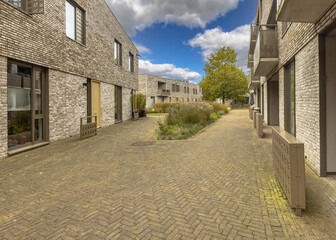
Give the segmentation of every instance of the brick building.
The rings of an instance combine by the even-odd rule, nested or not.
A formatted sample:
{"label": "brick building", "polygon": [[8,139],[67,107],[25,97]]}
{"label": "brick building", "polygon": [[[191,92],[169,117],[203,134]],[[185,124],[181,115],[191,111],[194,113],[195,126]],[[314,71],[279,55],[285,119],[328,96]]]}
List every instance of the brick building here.
{"label": "brick building", "polygon": [[200,87],[196,84],[190,83],[186,81],[175,80],[151,75],[143,74],[139,74],[139,93],[146,95],[146,107],[148,108],[152,107],[155,103],[166,102],[195,102],[202,101],[202,91]]}
{"label": "brick building", "polygon": [[305,147],[305,156],[307,164],[320,176],[336,173],[336,124],[336,111],[334,105],[336,101],[336,74],[334,66],[336,62],[336,9],[335,0],[281,0],[259,0],[255,22],[251,27],[251,37],[248,64],[251,69],[249,79],[249,89],[255,96],[255,106],[260,107],[265,123],[269,125],[278,125],[304,143]]}
{"label": "brick building", "polygon": [[130,119],[132,115],[132,106],[131,95],[133,91],[138,89],[138,51],[104,0],[87,1],[77,0],[0,0],[0,91],[0,158],[13,153],[79,134],[80,118],[93,115],[98,116],[97,125],[103,127],[113,124],[117,121]]}

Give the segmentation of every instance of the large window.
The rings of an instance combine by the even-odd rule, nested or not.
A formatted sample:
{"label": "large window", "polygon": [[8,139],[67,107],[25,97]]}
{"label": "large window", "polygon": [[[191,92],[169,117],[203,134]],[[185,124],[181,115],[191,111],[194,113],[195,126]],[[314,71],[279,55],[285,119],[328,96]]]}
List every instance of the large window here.
{"label": "large window", "polygon": [[114,60],[115,64],[120,65],[118,66],[122,66],[122,47],[121,43],[116,40],[115,39],[114,46]]}
{"label": "large window", "polygon": [[292,63],[291,63],[285,67],[285,104],[285,130],[294,136],[296,136],[296,121],[295,114],[296,110],[295,101],[295,65],[293,61]]}
{"label": "large window", "polygon": [[129,53],[129,70],[130,72],[134,72],[134,55],[131,53]]}
{"label": "large window", "polygon": [[70,38],[80,43],[85,44],[84,39],[84,33],[85,35],[84,26],[84,20],[85,16],[84,11],[77,6],[71,1],[66,0],[66,35]]}
{"label": "large window", "polygon": [[13,148],[34,144],[46,140],[46,122],[45,120],[47,108],[46,103],[46,75],[43,69],[30,65],[13,62],[9,62],[7,67],[8,89],[8,93],[7,97],[8,103],[8,148],[12,149]]}

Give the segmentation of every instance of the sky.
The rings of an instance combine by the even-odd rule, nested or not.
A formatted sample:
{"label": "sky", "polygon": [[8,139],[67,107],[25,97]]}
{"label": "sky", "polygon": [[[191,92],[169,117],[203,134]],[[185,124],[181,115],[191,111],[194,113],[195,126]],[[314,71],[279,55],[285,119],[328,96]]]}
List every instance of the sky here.
{"label": "sky", "polygon": [[145,73],[179,80],[183,80],[198,83],[204,75],[203,67],[207,58],[212,53],[224,46],[230,46],[238,52],[237,62],[240,68],[247,73],[247,57],[249,45],[250,25],[254,20],[257,7],[257,0],[105,0],[108,4],[129,36],[138,49],[141,56],[139,59],[139,73]]}

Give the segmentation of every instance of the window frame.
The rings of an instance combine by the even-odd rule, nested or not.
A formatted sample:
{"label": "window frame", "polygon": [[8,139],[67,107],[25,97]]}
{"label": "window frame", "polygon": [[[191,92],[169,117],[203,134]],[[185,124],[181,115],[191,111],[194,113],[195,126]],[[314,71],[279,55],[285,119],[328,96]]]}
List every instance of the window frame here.
{"label": "window frame", "polygon": [[134,56],[130,51],[129,54],[129,72],[134,73]]}
{"label": "window frame", "polygon": [[27,0],[22,0],[22,7],[17,6],[14,2],[14,0],[5,0],[5,2],[9,3],[15,7],[22,10],[23,11],[27,12]]}
{"label": "window frame", "polygon": [[[293,60],[284,66],[284,108],[285,122],[284,126],[286,131],[296,137],[296,84],[295,65],[295,61]],[[291,67],[292,68],[293,74],[293,79],[290,78],[289,75],[291,71]],[[293,120],[293,126],[291,126],[292,122],[291,120]],[[292,128],[293,132],[290,132]],[[293,114],[292,118],[291,114]]]}
{"label": "window frame", "polygon": [[116,38],[114,41],[114,63],[119,66],[122,67],[122,45]]}
{"label": "window frame", "polygon": [[[86,44],[86,11],[78,4],[73,0],[65,0],[65,11],[66,11],[66,6],[67,3],[74,7],[75,14],[74,18],[74,29],[75,35],[74,39],[67,34],[67,16],[66,12],[65,13],[66,36],[70,39],[76,42],[85,46]],[[81,11],[82,15],[82,21],[81,19],[82,24],[81,29],[81,36],[82,34],[81,40],[77,39],[79,38],[78,33],[78,24],[77,17],[78,19],[77,12],[77,11]]]}

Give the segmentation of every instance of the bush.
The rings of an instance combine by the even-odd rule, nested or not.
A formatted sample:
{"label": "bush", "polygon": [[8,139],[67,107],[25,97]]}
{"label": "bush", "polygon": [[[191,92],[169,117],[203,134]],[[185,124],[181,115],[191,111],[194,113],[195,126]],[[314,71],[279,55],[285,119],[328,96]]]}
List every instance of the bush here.
{"label": "bush", "polygon": [[170,107],[168,111],[168,115],[166,120],[166,124],[170,125],[179,124],[190,124],[205,123],[209,121],[210,120],[210,116],[212,112],[212,107],[208,104],[192,103],[188,103],[190,104],[177,104]]}
{"label": "bush", "polygon": [[214,112],[221,113],[227,113],[227,109],[228,110],[226,105],[224,104],[215,103],[211,103],[212,106],[214,110]]}
{"label": "bush", "polygon": [[146,96],[142,94],[136,94],[136,106],[137,110],[144,111],[146,108]]}

